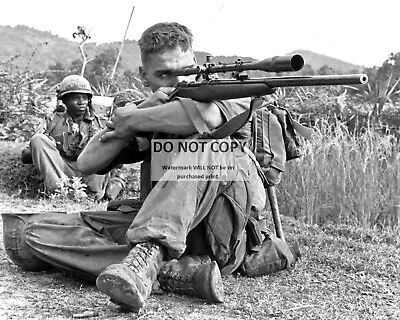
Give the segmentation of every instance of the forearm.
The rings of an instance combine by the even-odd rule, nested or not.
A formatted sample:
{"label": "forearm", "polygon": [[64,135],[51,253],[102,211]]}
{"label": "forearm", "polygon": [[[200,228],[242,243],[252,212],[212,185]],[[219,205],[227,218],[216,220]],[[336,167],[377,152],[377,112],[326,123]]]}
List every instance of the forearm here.
{"label": "forearm", "polygon": [[[135,131],[140,132],[156,131],[176,134],[187,135],[193,134],[197,132],[196,128],[190,116],[190,110],[185,110],[188,106],[183,106],[181,102],[176,100],[166,104],[149,108],[139,109],[135,110],[135,116],[132,117],[132,127]],[[208,128],[212,129],[222,124],[223,119],[217,106],[211,103],[197,103],[196,101],[197,110],[203,119]]]}
{"label": "forearm", "polygon": [[128,141],[125,139],[113,139],[109,141],[105,142],[101,142],[99,139],[104,133],[110,131],[109,129],[104,129],[93,136],[82,152],[79,156],[77,160],[77,166],[79,171],[85,174],[93,174],[98,172],[102,169],[108,166],[128,144]]}
{"label": "forearm", "polygon": [[198,132],[203,133],[213,129],[221,125],[225,119],[218,106],[214,103],[204,103],[196,102],[190,99],[184,100],[180,99],[151,107],[140,109],[132,108],[128,106],[116,109],[113,116],[107,123],[107,127],[113,131],[107,132],[100,137],[103,143],[110,140],[119,139],[123,139],[130,140],[138,132],[160,132],[186,136],[194,134]]}

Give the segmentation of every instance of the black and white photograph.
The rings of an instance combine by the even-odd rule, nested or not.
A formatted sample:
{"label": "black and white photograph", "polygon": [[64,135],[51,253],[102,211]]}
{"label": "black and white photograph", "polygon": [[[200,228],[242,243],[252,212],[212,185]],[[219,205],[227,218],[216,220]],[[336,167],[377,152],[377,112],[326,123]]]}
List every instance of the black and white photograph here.
{"label": "black and white photograph", "polygon": [[139,0],[95,1],[3,0],[0,13],[0,320],[52,319],[221,320],[293,319],[300,320],[400,320],[400,42],[397,38],[399,4],[393,0],[372,1],[262,0],[237,1]]}

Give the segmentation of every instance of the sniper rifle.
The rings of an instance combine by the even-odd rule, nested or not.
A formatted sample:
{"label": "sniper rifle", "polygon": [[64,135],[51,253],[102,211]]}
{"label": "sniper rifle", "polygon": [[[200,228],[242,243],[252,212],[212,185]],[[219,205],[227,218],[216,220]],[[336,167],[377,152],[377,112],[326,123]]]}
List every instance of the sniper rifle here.
{"label": "sniper rifle", "polygon": [[[230,64],[225,63],[213,64],[206,63],[203,67],[187,68],[171,71],[171,76],[186,76],[194,74],[199,78],[203,78],[203,81],[191,82],[182,81],[178,83],[176,88],[170,96],[171,100],[174,96],[190,98],[202,102],[208,102],[218,100],[224,100],[238,98],[262,96],[271,92],[271,88],[284,87],[313,86],[348,85],[366,84],[369,77],[365,74],[321,75],[315,76],[277,76],[271,77],[249,78],[247,74],[243,74],[243,71],[254,70],[258,70],[268,72],[289,72],[301,70],[304,65],[304,60],[301,55],[296,54],[287,56],[279,56],[256,62],[244,62],[239,60],[234,63]],[[215,79],[211,74],[232,72],[233,79]]]}
{"label": "sniper rifle", "polygon": [[[203,80],[189,82],[185,81],[179,82],[169,98],[180,97],[190,98],[197,101],[204,102],[249,97],[257,97],[272,93],[270,88],[285,87],[313,86],[349,85],[366,84],[368,81],[368,75],[363,74],[324,75],[312,76],[281,76],[250,78],[243,71],[257,70],[276,73],[298,71],[302,69],[304,65],[304,59],[300,54],[280,56],[269,58],[256,62],[246,62],[239,60],[232,64],[224,63],[214,64],[206,62],[203,66],[191,67],[167,71],[170,76],[183,76],[196,75],[197,80],[201,79]],[[233,79],[217,79],[214,74],[232,72]],[[133,102],[138,105],[146,99],[142,99]]]}
{"label": "sniper rifle", "polygon": [[[289,72],[301,70],[304,65],[304,59],[300,54],[286,56],[279,56],[257,62],[244,62],[239,60],[232,64],[221,63],[216,65],[207,63],[202,67],[186,68],[171,71],[171,76],[185,76],[196,74],[197,79],[202,78],[202,81],[194,82],[179,82],[170,97],[171,100],[175,97],[184,97],[203,102],[209,102],[217,100],[223,100],[248,97],[256,97],[272,93],[270,88],[283,87],[313,86],[348,85],[366,84],[368,81],[368,76],[364,74],[327,75],[309,76],[280,76],[256,78],[251,79],[242,71],[257,70],[268,72]],[[271,185],[266,188],[270,203],[275,228],[275,232],[278,238],[285,242],[276,195],[275,186]],[[215,73],[224,73],[227,72],[232,72],[233,79],[215,79],[211,75]]]}
{"label": "sniper rifle", "polygon": [[[285,87],[313,86],[349,85],[366,84],[368,81],[368,76],[364,74],[327,75],[309,76],[281,76],[254,78],[249,78],[248,75],[243,73],[245,71],[256,70],[276,73],[298,71],[302,69],[304,65],[304,60],[301,55],[295,54],[296,55],[278,56],[260,61],[256,62],[246,62],[239,60],[230,64],[226,63],[212,64],[208,62],[202,66],[183,68],[169,71],[170,76],[183,76],[196,75],[196,80],[201,80],[190,82],[182,81],[177,84],[176,88],[169,97],[170,100],[176,97],[190,98],[197,101],[204,102],[249,97],[257,97],[272,93],[270,88]],[[268,185],[267,191],[270,202],[277,237],[285,241],[284,235],[281,223],[276,194],[274,185]],[[214,74],[232,72],[232,79],[217,79]],[[133,102],[138,105],[146,99],[144,99]]]}

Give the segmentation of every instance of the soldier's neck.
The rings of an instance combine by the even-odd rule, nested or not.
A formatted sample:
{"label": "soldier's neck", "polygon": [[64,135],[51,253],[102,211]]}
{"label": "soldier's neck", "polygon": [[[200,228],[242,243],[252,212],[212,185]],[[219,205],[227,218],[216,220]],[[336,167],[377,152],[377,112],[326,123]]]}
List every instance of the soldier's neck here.
{"label": "soldier's neck", "polygon": [[80,115],[74,114],[72,114],[68,112],[68,113],[74,122],[78,123],[82,121],[84,118],[84,114],[78,114]]}
{"label": "soldier's neck", "polygon": [[82,115],[83,116],[73,117],[72,116],[73,121],[77,123],[81,122],[83,120],[84,116]]}

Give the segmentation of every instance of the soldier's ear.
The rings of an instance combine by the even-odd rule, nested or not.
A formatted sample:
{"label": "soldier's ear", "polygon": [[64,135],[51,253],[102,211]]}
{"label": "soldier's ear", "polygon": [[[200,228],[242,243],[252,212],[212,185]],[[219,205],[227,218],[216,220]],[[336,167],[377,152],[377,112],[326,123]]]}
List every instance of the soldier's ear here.
{"label": "soldier's ear", "polygon": [[143,86],[148,87],[149,87],[149,83],[147,79],[147,75],[143,67],[140,66],[139,68],[139,72],[140,76]]}

